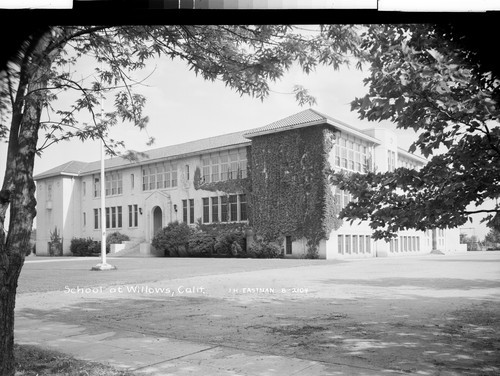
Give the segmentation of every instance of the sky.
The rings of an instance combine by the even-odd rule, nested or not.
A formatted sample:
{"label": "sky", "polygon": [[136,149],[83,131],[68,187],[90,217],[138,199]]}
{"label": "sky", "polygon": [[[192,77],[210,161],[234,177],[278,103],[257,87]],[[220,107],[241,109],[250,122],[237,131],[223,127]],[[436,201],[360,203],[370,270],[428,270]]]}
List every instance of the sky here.
{"label": "sky", "polygon": [[[141,131],[127,124],[119,124],[111,131],[111,137],[125,142],[127,149],[141,151],[259,127],[263,126],[309,108],[308,106],[299,106],[292,93],[293,85],[303,85],[318,101],[312,108],[332,117],[359,128],[385,127],[394,130],[398,135],[398,146],[407,150],[416,137],[413,130],[401,130],[389,121],[377,122],[360,121],[356,113],[350,111],[350,103],[354,98],[363,96],[367,91],[362,80],[369,72],[357,70],[354,66],[336,71],[331,67],[319,67],[307,76],[297,67],[293,67],[283,79],[271,85],[271,93],[264,101],[246,96],[242,97],[218,81],[213,82],[205,81],[188,69],[185,63],[179,60],[157,59],[150,62],[144,71],[136,73],[135,78],[139,81],[148,76],[144,84],[136,89],[147,97],[145,114],[149,116],[149,124],[146,131]],[[72,140],[53,145],[44,151],[41,157],[37,157],[35,163],[35,175],[72,160],[88,162],[100,160],[100,142]],[[487,228],[474,221],[465,232],[482,237],[488,232]],[[76,68],[76,74],[83,77],[92,74],[93,64],[82,64]],[[0,147],[0,160],[5,161],[6,144],[2,143]],[[66,106],[71,98],[63,98],[55,105]],[[150,147],[146,145],[150,135],[156,139],[155,144]],[[6,162],[1,162],[0,173],[2,178]],[[87,117],[83,115],[78,119],[82,122],[88,121]],[[111,102],[104,102],[104,108],[111,106]]]}

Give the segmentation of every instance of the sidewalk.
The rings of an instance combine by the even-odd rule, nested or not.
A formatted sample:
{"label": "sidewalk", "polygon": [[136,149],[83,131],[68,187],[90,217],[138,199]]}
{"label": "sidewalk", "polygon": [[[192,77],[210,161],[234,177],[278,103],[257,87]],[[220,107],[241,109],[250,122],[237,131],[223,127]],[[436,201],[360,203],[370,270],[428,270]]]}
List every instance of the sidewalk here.
{"label": "sidewalk", "polygon": [[340,364],[335,365],[290,357],[267,355],[263,353],[241,350],[228,347],[144,335],[132,332],[114,332],[102,327],[101,333],[87,335],[85,327],[22,317],[16,317],[16,329],[15,333],[16,343],[42,346],[68,354],[80,359],[108,364],[116,368],[135,372],[139,375],[174,375],[178,376],[191,375],[217,376],[254,375],[279,375],[308,376],[345,375],[370,375],[399,374],[392,371],[386,371],[356,367]]}

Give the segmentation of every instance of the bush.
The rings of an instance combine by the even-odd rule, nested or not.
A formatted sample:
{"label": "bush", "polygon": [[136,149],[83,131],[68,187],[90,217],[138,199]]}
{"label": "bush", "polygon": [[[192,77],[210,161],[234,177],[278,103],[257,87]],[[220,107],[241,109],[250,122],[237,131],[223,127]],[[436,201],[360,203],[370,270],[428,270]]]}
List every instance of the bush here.
{"label": "bush", "polygon": [[279,244],[272,242],[268,242],[261,239],[257,239],[248,249],[248,253],[249,257],[258,258],[283,258],[283,252],[282,248]]}
{"label": "bush", "polygon": [[130,239],[128,235],[122,234],[118,232],[115,232],[106,237],[106,253],[110,253],[110,245],[113,244],[121,244],[123,240],[124,241],[129,241]]}
{"label": "bush", "polygon": [[189,239],[187,255],[193,257],[210,257],[212,256],[215,244],[215,238],[210,234],[202,232],[191,233]]}
{"label": "bush", "polygon": [[170,223],[164,228],[156,233],[152,241],[152,245],[159,251],[163,251],[165,256],[177,256],[184,251],[185,252],[188,246],[190,236],[192,231],[186,223],[180,223],[176,221],[171,223]]}
{"label": "bush", "polygon": [[246,238],[244,233],[238,232],[228,232],[220,234],[216,238],[214,249],[215,253],[219,255],[226,256],[241,257],[245,248],[246,250]]}
{"label": "bush", "polygon": [[74,256],[90,256],[101,253],[101,241],[96,241],[89,237],[90,238],[72,238],[70,246],[70,250]]}

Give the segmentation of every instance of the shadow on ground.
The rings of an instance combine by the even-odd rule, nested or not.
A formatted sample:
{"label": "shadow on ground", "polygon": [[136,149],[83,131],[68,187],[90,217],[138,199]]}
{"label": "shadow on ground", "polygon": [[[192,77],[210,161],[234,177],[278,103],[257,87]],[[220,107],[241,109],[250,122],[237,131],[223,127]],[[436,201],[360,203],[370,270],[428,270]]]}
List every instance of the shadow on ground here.
{"label": "shadow on ground", "polygon": [[[344,365],[354,366],[371,374],[384,371],[428,375],[436,375],[445,370],[449,375],[500,375],[500,307],[498,302],[485,300],[479,303],[471,299],[416,298],[409,301],[394,299],[361,299],[357,300],[325,299],[283,299],[267,296],[249,301],[236,298],[190,297],[164,297],[157,298],[125,299],[93,299],[56,311],[25,309],[18,312],[17,316],[82,325],[89,334],[113,332],[115,337],[136,337],[147,336],[185,340],[240,350],[253,351],[268,355],[277,355],[317,361],[329,366]],[[383,285],[397,282],[388,278],[373,282]],[[404,283],[428,283],[432,286],[432,281],[416,279]],[[343,283],[332,279],[328,283]],[[456,282],[450,281],[449,286],[453,286]]]}

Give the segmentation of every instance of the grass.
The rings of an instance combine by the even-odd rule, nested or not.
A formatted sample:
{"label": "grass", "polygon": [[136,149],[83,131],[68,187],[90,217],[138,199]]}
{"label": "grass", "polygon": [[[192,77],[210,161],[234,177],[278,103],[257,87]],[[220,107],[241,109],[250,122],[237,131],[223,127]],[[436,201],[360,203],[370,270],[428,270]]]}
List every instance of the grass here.
{"label": "grass", "polygon": [[128,371],[118,370],[103,364],[76,359],[72,357],[56,351],[46,350],[36,346],[28,345],[19,345],[15,345],[16,376],[111,376],[133,376],[134,374]]}

